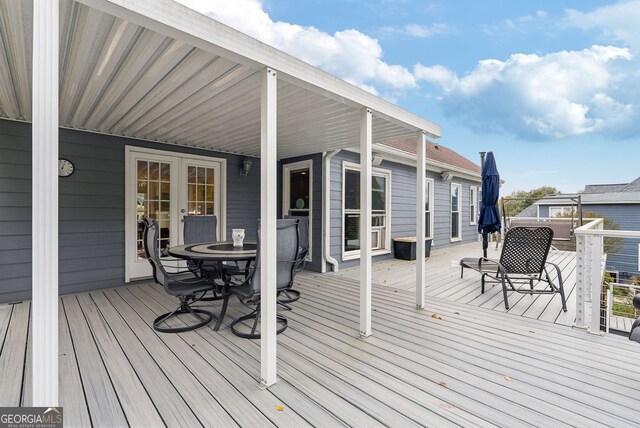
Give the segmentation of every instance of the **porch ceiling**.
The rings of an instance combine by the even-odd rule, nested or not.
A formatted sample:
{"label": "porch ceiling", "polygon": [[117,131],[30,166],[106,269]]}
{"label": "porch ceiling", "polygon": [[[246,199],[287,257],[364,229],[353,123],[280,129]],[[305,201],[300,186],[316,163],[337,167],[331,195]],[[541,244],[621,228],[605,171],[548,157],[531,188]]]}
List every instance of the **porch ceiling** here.
{"label": "porch ceiling", "polygon": [[[60,101],[59,122],[62,127],[256,156],[260,153],[260,80],[258,72],[264,65],[251,61],[232,60],[70,0],[62,0],[60,18]],[[353,102],[304,84],[296,85],[296,79],[279,79],[278,94],[278,157],[284,158],[340,148],[357,146],[359,139],[360,106]],[[0,5],[0,117],[17,120],[31,121],[32,1],[7,1]],[[373,130],[374,142],[415,135],[416,127],[391,118],[388,113],[374,111]],[[439,134],[439,128],[433,124],[429,132]],[[206,17],[194,16],[197,21],[201,21]],[[210,25],[222,25],[211,20]],[[260,49],[265,45],[255,41]]]}

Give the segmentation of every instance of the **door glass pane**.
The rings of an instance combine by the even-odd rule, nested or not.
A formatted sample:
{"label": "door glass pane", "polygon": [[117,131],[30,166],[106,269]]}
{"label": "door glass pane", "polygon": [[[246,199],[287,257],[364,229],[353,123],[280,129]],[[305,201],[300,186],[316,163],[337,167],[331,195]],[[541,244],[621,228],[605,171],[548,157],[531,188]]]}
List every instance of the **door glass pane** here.
{"label": "door glass pane", "polygon": [[310,206],[310,197],[309,190],[310,184],[309,169],[302,169],[290,172],[289,193],[290,191],[289,200],[289,209],[304,209],[308,210]]}
{"label": "door glass pane", "polygon": [[[159,248],[165,248],[170,242],[170,164],[161,162],[138,160],[136,167],[137,168],[136,175],[137,180],[136,191],[136,208],[138,222],[145,216],[159,222],[160,234]],[[136,240],[137,254],[139,259],[145,259],[146,255],[144,251],[143,242],[143,237],[144,227],[139,222],[136,232]]]}
{"label": "door glass pane", "polygon": [[187,209],[189,215],[215,215],[215,168],[202,167],[198,166],[187,166]]}

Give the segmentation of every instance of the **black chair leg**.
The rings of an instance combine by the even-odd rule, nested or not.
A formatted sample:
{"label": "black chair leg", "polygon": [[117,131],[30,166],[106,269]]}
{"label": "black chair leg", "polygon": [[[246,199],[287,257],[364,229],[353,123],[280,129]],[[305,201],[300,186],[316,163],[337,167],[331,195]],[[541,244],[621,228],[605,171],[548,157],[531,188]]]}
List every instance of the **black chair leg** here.
{"label": "black chair leg", "polygon": [[503,296],[506,310],[508,311],[509,309],[509,305],[508,300],[506,283],[504,278],[502,278],[502,284]]}
{"label": "black chair leg", "polygon": [[[179,307],[172,312],[166,313],[157,317],[154,321],[153,325],[155,330],[164,333],[179,333],[194,330],[208,324],[212,321],[213,317],[212,313],[204,310],[191,307],[187,301],[187,298],[181,297],[181,303]],[[179,314],[190,314],[200,320],[200,322],[182,327],[162,327],[162,324],[166,324],[166,321],[175,316],[181,315]]]}
{"label": "black chair leg", "polygon": [[[258,305],[255,310],[248,314],[238,318],[232,322],[230,326],[233,334],[242,338],[255,339],[259,339],[262,335],[257,331],[257,327],[260,320],[260,305]],[[287,319],[277,314],[277,321],[280,326],[275,333],[279,334],[286,330],[288,323]],[[244,332],[237,328],[237,325],[253,319],[254,321],[252,325],[250,333]]]}
{"label": "black chair leg", "polygon": [[484,294],[485,290],[485,277],[484,273],[481,277],[481,293]]}
{"label": "black chair leg", "polygon": [[278,291],[277,295],[277,299],[278,303],[287,304],[292,303],[300,299],[301,295],[299,291],[290,289],[285,289],[287,290],[282,290]]}
{"label": "black chair leg", "polygon": [[461,271],[460,278],[463,279],[464,271],[464,266],[461,265]]}
{"label": "black chair leg", "polygon": [[229,299],[231,296],[227,294],[224,298],[223,305],[219,314],[218,319],[214,327],[214,331],[218,331],[221,326],[225,316],[227,310]]}

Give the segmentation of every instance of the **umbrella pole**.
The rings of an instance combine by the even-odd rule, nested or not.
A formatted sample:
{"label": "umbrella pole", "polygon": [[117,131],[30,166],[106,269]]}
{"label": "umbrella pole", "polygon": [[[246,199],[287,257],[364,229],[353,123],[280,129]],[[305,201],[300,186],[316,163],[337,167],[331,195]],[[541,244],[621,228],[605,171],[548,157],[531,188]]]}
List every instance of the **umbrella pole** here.
{"label": "umbrella pole", "polygon": [[488,233],[484,232],[483,233],[483,256],[486,259],[488,256],[487,252],[488,248]]}
{"label": "umbrella pole", "polygon": [[[488,235],[487,233],[483,231],[482,235],[483,249],[483,257],[485,258],[489,257],[487,256],[488,242]],[[485,162],[486,152],[479,152],[481,161],[481,171],[482,169],[483,171]]]}

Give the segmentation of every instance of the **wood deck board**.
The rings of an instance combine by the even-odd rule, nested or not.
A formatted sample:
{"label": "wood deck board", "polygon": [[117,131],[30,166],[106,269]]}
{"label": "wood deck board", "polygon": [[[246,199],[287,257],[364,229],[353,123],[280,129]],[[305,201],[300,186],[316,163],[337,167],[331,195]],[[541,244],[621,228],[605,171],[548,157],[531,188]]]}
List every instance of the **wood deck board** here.
{"label": "wood deck board", "polygon": [[[94,341],[90,328],[85,319],[76,295],[62,296],[65,313],[69,322],[70,332],[76,356],[91,420],[93,426],[126,426],[128,423],[115,388],[112,383],[97,346]],[[73,425],[77,421],[68,421]],[[66,394],[63,390],[61,395]]]}
{"label": "wood deck board", "polygon": [[[361,343],[371,343],[373,355],[382,355],[386,350],[389,355],[388,360],[395,366],[405,367],[413,371],[413,378],[419,380],[422,384],[446,382],[446,391],[458,392],[465,398],[457,397],[449,405],[481,416],[492,423],[519,426],[534,422],[545,425],[558,422],[554,419],[548,419],[538,413],[553,409],[551,405],[544,403],[534,411],[523,407],[512,401],[517,398],[531,402],[530,397],[498,384],[501,376],[498,372],[483,379],[477,373],[469,374],[469,367],[457,369],[451,365],[442,362],[442,358],[447,356],[438,349],[431,352],[425,352],[426,347],[421,344],[416,344],[414,348],[398,346],[392,336],[376,332],[375,337]],[[315,319],[302,311],[298,311],[294,317],[297,322],[304,323],[303,317],[313,318],[313,323],[323,323],[322,314],[315,313]],[[402,376],[397,367],[392,372],[397,376]],[[422,363],[426,360],[430,361],[428,368]],[[517,415],[520,419],[516,419],[511,415]],[[353,326],[354,330],[356,325],[354,320]],[[405,382],[411,382],[409,377]],[[432,347],[434,342],[429,342]],[[335,335],[334,329],[331,335]],[[364,361],[370,361],[370,357]],[[478,426],[478,422],[472,424]],[[349,334],[346,339],[347,343]],[[476,408],[481,405],[480,409]]]}
{"label": "wood deck board", "polygon": [[[197,418],[171,382],[165,375],[153,358],[146,349],[126,322],[118,315],[123,311],[118,311],[107,301],[105,296],[100,293],[91,293],[92,299],[109,325],[116,337],[117,342],[114,347],[121,348],[125,360],[121,361],[122,365],[135,372],[144,388],[144,401],[147,401],[147,393],[150,401],[157,410],[155,417],[159,416],[163,419],[159,422],[169,425],[183,425],[196,426],[200,424]],[[167,352],[167,350],[160,349],[159,352]]]}
{"label": "wood deck board", "polygon": [[13,305],[10,318],[6,332],[6,335],[0,356],[0,378],[2,385],[0,389],[0,402],[4,406],[18,406],[20,403],[24,369],[30,309],[30,303],[27,302]]}
{"label": "wood deck board", "polygon": [[[559,295],[524,294],[508,291],[510,307],[508,311],[504,308],[504,302],[501,286],[487,283],[487,289],[483,295],[480,291],[480,274],[469,269],[465,270],[464,278],[460,278],[459,259],[466,257],[478,257],[480,253],[479,246],[473,243],[435,251],[427,260],[425,274],[426,286],[425,291],[426,295],[486,308],[501,312],[511,313],[529,318],[540,319],[570,326],[575,318],[575,295],[573,291],[576,283],[575,268],[575,253],[563,251],[551,251],[548,261],[560,265],[563,277],[568,311],[562,313]],[[400,290],[409,291],[415,290],[415,262],[393,259],[373,264],[372,283]],[[359,280],[359,267],[354,267],[330,274],[333,278],[345,280]],[[499,258],[500,253],[492,247],[489,250],[489,258]]]}
{"label": "wood deck board", "polygon": [[[229,365],[222,354],[215,348],[211,348],[196,332],[187,332],[178,334],[162,334],[158,336],[193,373],[211,373],[207,376],[200,377],[200,381],[209,387],[211,393],[219,397],[220,402],[224,409],[242,426],[250,426],[258,424],[262,426],[272,426],[282,423],[292,425],[305,426],[305,421],[291,412],[284,414],[275,411],[276,401],[272,400],[263,400],[269,396],[265,394],[257,394],[257,399],[253,406],[247,406],[245,396],[254,395],[256,384],[255,379],[233,370],[229,370]],[[151,327],[151,322],[158,314],[150,309],[153,304],[147,295],[140,289],[133,290],[111,290],[109,297],[118,300],[113,295],[117,293],[121,298],[118,307],[126,302],[130,307],[129,312],[136,311],[139,323],[147,321],[146,328]],[[159,312],[168,310],[155,305]]]}
{"label": "wood deck board", "polygon": [[[556,368],[547,366],[562,357],[561,353],[553,353],[547,360],[547,364],[542,364],[535,370],[530,369],[529,365],[521,363],[517,360],[513,360],[508,357],[518,354],[523,358],[523,350],[518,348],[526,346],[520,342],[516,343],[511,339],[512,345],[507,344],[509,337],[500,338],[500,342],[506,342],[500,347],[491,346],[491,341],[478,340],[481,331],[465,336],[465,345],[459,348],[463,351],[473,349],[472,359],[476,359],[483,357],[485,361],[480,365],[484,368],[492,365],[494,359],[501,359],[503,365],[524,372],[520,376],[527,379],[531,384],[540,386],[540,380],[544,383],[547,392],[554,391],[562,396],[568,393],[576,395],[583,394],[577,386],[583,386],[584,381],[567,377],[561,382],[572,387],[567,389],[564,385],[556,384],[557,377],[564,374],[556,369],[554,373],[546,373]],[[380,329],[390,328],[387,334],[405,336],[407,340],[425,338],[425,346],[434,343],[435,339],[431,331],[427,332],[417,331],[409,335],[399,327],[404,326],[408,332],[412,327],[411,318],[407,318],[406,323],[401,322],[397,316],[397,310],[387,310],[382,306],[376,308],[376,314],[382,321]],[[600,395],[600,399],[606,400],[611,392],[616,392],[620,386],[616,385],[603,392],[606,388],[602,379],[592,381],[591,386],[598,389],[595,395]],[[432,324],[429,329],[444,331],[442,337],[446,342],[446,337],[456,331],[446,330],[443,321],[435,321],[427,314],[424,320]],[[350,312],[331,309],[326,309],[332,315],[337,317]],[[567,374],[572,374],[577,361],[571,361],[566,370]],[[617,397],[630,405],[634,402],[629,397]],[[446,353],[450,348],[460,347],[456,344],[451,344],[441,350]],[[601,359],[593,364],[590,370],[607,360]],[[309,296],[307,300],[316,299],[317,293],[313,296]],[[320,302],[320,306],[325,307],[326,302]],[[455,359],[465,358],[458,354]],[[591,395],[582,397],[589,400]],[[606,407],[616,407],[615,403]],[[631,393],[632,389],[628,389],[626,393]],[[386,324],[393,324],[394,327],[390,327]],[[625,407],[618,410],[624,411]],[[383,314],[389,313],[388,317]],[[413,310],[407,308],[408,312]],[[534,362],[534,358],[529,358]]]}
{"label": "wood deck board", "polygon": [[[258,364],[255,367],[254,375],[259,373],[259,357],[260,348],[258,347],[256,342],[248,340],[239,340],[233,336],[227,330],[223,330],[219,333],[215,333],[205,330],[199,330],[198,333],[202,335],[212,336],[206,333],[213,333],[214,336],[217,336],[218,342],[224,335],[233,342],[242,345],[243,351],[247,352],[254,351],[255,353],[255,360]],[[152,287],[142,287],[146,292],[160,303],[169,304],[168,297]],[[323,385],[329,384],[328,380],[331,376],[320,373],[314,373],[314,377],[317,377],[323,380]],[[280,377],[282,378],[283,372],[289,371],[290,364],[280,364]],[[327,409],[332,409],[335,404],[340,409],[340,402],[336,403],[332,400],[328,402],[331,403]],[[255,395],[255,386],[259,379],[255,379],[252,392],[248,397],[251,401],[250,397]],[[306,377],[304,370],[299,370],[298,372],[304,375],[302,379]],[[353,407],[349,406],[344,409],[353,412]],[[247,357],[241,353],[240,353],[240,358]],[[330,385],[326,388],[333,389]],[[159,310],[165,310],[166,306]],[[243,305],[244,313],[246,309]],[[230,311],[234,311],[231,307]],[[361,418],[358,422],[362,422]],[[293,380],[295,378],[288,378]],[[230,334],[226,335],[225,332]],[[314,390],[315,393],[318,390]],[[354,397],[350,397],[351,400]],[[356,424],[358,427],[360,424]]]}
{"label": "wood deck board", "polygon": [[[157,286],[145,284],[61,297],[60,392],[67,426],[181,425],[304,426],[380,426],[384,425],[471,426],[637,426],[636,393],[640,388],[640,368],[636,364],[639,347],[620,337],[600,337],[542,320],[556,299],[536,300],[518,310],[518,315],[449,299],[453,296],[473,302],[480,288],[476,277],[459,281],[459,269],[443,260],[426,273],[438,275],[431,283],[448,298],[428,296],[425,311],[416,310],[413,278],[393,274],[390,268],[411,272],[400,260],[379,268],[373,291],[373,337],[358,340],[358,277],[351,271],[334,276],[304,272],[295,279],[303,298],[282,314],[289,319],[289,329],[278,337],[278,383],[267,390],[258,389],[260,342],[233,337],[228,327],[232,318],[249,311],[234,299],[222,329],[216,333],[209,327],[178,334],[155,333],[150,324],[157,315],[175,307],[178,302]],[[28,311],[26,317],[7,319],[5,335],[8,340],[12,322],[21,333],[12,347],[6,339],[0,355],[19,373],[0,385],[0,394],[17,395],[27,405],[30,388],[22,382],[29,382]],[[130,413],[139,396],[148,423]],[[197,305],[217,311],[221,302],[201,302]],[[9,358],[9,348],[23,349],[17,358]],[[564,253],[563,270],[572,263]],[[0,306],[0,330],[2,334],[2,314],[8,310]],[[215,415],[206,412],[205,405],[214,408]],[[458,282],[446,283],[455,276]]]}

